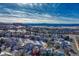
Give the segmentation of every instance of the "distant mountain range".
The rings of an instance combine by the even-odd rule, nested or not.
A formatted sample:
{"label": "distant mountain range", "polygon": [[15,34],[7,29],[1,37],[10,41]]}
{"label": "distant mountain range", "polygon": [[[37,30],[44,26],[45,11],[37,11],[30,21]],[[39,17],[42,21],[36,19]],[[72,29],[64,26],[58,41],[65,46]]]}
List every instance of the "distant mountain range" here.
{"label": "distant mountain range", "polygon": [[0,26],[5,25],[12,25],[19,26],[17,25],[26,26],[48,26],[57,27],[68,26],[68,27],[71,26],[69,27],[73,26],[71,27],[75,26],[79,26],[79,24],[53,24],[41,23],[0,23]]}
{"label": "distant mountain range", "polygon": [[61,26],[59,27],[64,26],[79,26],[79,24],[44,24],[46,23],[36,24],[29,23],[27,24],[21,24],[23,25],[34,26],[51,26],[58,27]]}

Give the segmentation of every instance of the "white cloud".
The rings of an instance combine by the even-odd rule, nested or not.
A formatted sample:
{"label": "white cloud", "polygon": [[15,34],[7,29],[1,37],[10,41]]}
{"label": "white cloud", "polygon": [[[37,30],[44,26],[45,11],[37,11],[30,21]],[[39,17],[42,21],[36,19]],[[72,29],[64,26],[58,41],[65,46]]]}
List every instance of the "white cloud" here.
{"label": "white cloud", "polygon": [[[0,22],[13,23],[46,23],[51,24],[58,23],[63,24],[61,23],[68,24],[79,24],[79,22],[78,21],[72,22],[74,21],[68,21],[60,20],[60,18],[47,19],[35,19],[25,18],[21,18],[9,17],[0,17]],[[70,17],[69,19],[71,20]],[[77,20],[79,19],[74,19]],[[68,19],[67,17],[66,19]],[[72,20],[73,20],[73,19],[72,18]]]}

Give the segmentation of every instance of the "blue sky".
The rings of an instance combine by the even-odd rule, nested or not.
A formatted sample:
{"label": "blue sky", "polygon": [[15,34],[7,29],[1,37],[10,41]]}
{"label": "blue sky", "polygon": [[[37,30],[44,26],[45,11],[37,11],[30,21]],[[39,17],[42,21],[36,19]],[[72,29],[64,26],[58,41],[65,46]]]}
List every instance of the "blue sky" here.
{"label": "blue sky", "polygon": [[0,3],[0,22],[10,22],[14,23],[12,22],[21,23],[47,23],[52,24],[56,23],[57,25],[57,23],[62,24],[62,23],[67,24],[79,24],[79,4],[77,3]]}

